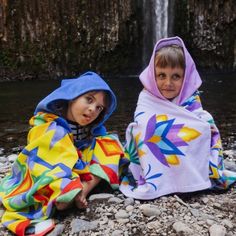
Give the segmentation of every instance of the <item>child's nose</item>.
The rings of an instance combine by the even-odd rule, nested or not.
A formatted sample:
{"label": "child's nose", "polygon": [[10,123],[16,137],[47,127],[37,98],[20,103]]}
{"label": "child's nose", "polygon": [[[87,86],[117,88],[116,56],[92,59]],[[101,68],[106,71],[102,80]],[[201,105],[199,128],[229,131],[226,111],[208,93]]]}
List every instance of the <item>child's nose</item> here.
{"label": "child's nose", "polygon": [[96,108],[96,106],[91,104],[89,107],[89,111],[91,112],[95,112]]}
{"label": "child's nose", "polygon": [[172,81],[170,77],[167,77],[166,82],[165,80],[166,84],[167,85],[171,85],[172,83]]}

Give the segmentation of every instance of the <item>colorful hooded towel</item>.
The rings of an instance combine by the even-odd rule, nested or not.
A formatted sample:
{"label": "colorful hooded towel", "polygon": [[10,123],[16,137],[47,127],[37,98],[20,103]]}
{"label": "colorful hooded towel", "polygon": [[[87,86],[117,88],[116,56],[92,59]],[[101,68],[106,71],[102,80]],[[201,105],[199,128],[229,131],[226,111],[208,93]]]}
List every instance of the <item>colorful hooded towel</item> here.
{"label": "colorful hooded towel", "polygon": [[22,150],[12,168],[12,172],[2,180],[0,187],[0,198],[6,210],[2,218],[2,224],[18,235],[24,235],[25,228],[31,224],[49,218],[53,213],[55,201],[64,202],[70,202],[82,188],[81,181],[91,173],[100,177],[108,182],[114,189],[118,187],[118,168],[120,157],[123,153],[117,137],[110,135],[95,138],[90,146],[81,152],[80,159],[78,156],[78,151],[75,147],[72,138],[72,134],[67,131],[66,121],[52,114],[40,113],[31,119],[31,124],[37,125],[30,131],[28,138],[28,145]]}
{"label": "colorful hooded towel", "polygon": [[[90,174],[93,174],[107,181],[114,189],[118,187],[119,182],[118,177],[118,167],[123,151],[116,135],[107,135],[103,124],[108,118],[114,110],[116,106],[116,100],[115,96],[106,83],[96,74],[89,72],[76,79],[63,80],[61,86],[50,94],[40,102],[36,109],[34,117],[29,122],[33,126],[28,135],[28,144],[19,155],[12,168],[11,173],[2,180],[0,184],[0,200],[3,204],[6,210],[2,217],[2,224],[17,235],[24,236],[25,228],[30,225],[44,220],[52,216],[55,202],[69,202],[83,189],[82,181],[87,181],[91,178]],[[79,142],[75,144],[71,130],[66,120],[54,114],[54,108],[57,101],[66,100],[71,100],[91,90],[104,90],[110,95],[110,103],[106,113],[103,118],[91,128],[91,139]],[[79,149],[75,147],[82,147]]]}
{"label": "colorful hooded towel", "polygon": [[[135,113],[134,120],[128,127],[126,131],[126,152],[130,159],[130,163],[126,172],[123,177],[120,187],[121,192],[127,196],[139,199],[153,199],[168,194],[182,192],[191,192],[206,189],[212,187],[226,188],[236,180],[236,174],[225,170],[223,164],[222,147],[219,133],[211,115],[202,109],[198,92],[194,92],[201,84],[201,80],[194,63],[191,57],[180,38],[175,37],[173,38],[165,39],[158,42],[155,47],[149,65],[140,75],[140,79],[145,89],[140,93]],[[163,97],[156,86],[154,68],[154,59],[156,51],[161,47],[170,44],[177,44],[183,47],[185,58],[186,68],[184,81],[181,92],[175,101],[169,101]]]}

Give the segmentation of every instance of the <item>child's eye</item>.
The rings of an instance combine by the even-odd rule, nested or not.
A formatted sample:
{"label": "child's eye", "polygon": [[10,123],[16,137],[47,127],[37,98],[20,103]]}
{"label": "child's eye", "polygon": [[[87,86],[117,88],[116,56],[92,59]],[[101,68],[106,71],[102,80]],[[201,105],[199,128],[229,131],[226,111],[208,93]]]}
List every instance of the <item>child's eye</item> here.
{"label": "child's eye", "polygon": [[100,112],[105,108],[102,106],[97,106],[97,110]]}
{"label": "child's eye", "polygon": [[93,98],[89,96],[86,97],[88,104],[89,102],[89,104],[93,102]]}
{"label": "child's eye", "polygon": [[162,74],[158,74],[157,77],[159,79],[164,79],[165,78],[165,74],[161,73]]}
{"label": "child's eye", "polygon": [[182,77],[178,74],[174,74],[172,77],[172,79],[176,81],[180,79]]}

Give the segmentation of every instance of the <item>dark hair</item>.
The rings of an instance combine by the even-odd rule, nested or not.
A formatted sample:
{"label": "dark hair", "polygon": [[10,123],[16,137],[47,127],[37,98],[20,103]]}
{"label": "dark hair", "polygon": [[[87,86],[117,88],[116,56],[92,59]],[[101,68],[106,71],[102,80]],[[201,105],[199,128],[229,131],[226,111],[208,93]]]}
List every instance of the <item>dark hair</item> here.
{"label": "dark hair", "polygon": [[[56,115],[66,118],[69,104],[69,102],[71,101],[59,99],[61,100],[56,100],[50,103],[49,102],[48,109],[49,109]],[[104,108],[96,119],[90,125],[98,124],[103,118],[107,112],[109,107],[111,103],[110,95],[107,91],[103,90],[94,90],[86,92],[95,94],[99,92],[103,92],[104,94]],[[73,99],[74,100],[83,95],[85,94],[81,94],[81,95]]]}
{"label": "dark hair", "polygon": [[56,100],[51,102],[51,103],[48,104],[48,109],[50,109],[54,114],[59,116],[66,117],[66,115],[68,107],[69,101],[60,99],[61,100]]}
{"label": "dark hair", "polygon": [[155,59],[155,66],[157,66],[163,68],[169,66],[173,68],[175,67],[179,67],[183,69],[185,69],[185,59],[182,47],[178,45],[170,45],[163,47],[156,52]]}

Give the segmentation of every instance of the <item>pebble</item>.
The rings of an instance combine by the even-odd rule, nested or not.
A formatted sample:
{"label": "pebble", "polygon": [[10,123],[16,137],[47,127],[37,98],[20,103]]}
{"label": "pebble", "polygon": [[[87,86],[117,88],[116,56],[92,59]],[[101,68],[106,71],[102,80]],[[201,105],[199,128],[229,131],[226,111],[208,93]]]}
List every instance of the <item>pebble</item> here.
{"label": "pebble", "polygon": [[134,203],[134,199],[132,198],[127,198],[124,200],[124,204],[125,206],[129,205],[133,205]]}
{"label": "pebble", "polygon": [[145,216],[159,216],[161,213],[160,208],[154,205],[146,204],[144,204],[140,206],[140,208]]}
{"label": "pebble", "polygon": [[120,210],[115,214],[115,218],[118,219],[124,219],[129,218],[129,214],[124,210]]}
{"label": "pebble", "polygon": [[226,230],[224,226],[215,224],[211,226],[209,230],[210,236],[224,236],[226,234]]}
{"label": "pebble", "polygon": [[111,203],[118,203],[118,204],[123,202],[123,200],[117,197],[112,197],[110,198],[109,198],[108,202]]}
{"label": "pebble", "polygon": [[119,230],[116,230],[112,232],[111,236],[122,236],[123,235],[123,231]]}
{"label": "pebble", "polygon": [[71,230],[73,235],[73,233],[79,233],[77,232],[84,231],[93,230],[97,228],[98,224],[98,222],[94,221],[87,221],[79,219],[74,219],[73,221],[72,219],[71,226],[72,230]]}
{"label": "pebble", "polygon": [[99,194],[94,194],[89,197],[89,201],[97,200],[101,200],[108,199],[114,197],[114,195],[113,194],[101,193]]}
{"label": "pebble", "polygon": [[173,225],[173,229],[175,230],[177,234],[184,235],[188,235],[193,233],[193,232],[185,223],[181,222],[175,222]]}
{"label": "pebble", "polygon": [[61,236],[64,230],[65,226],[62,224],[57,224],[53,230],[53,231],[46,235],[49,236]]}
{"label": "pebble", "polygon": [[[236,185],[226,192],[217,192],[203,191],[200,193],[189,193],[186,198],[181,195],[170,195],[161,197],[157,199],[146,201],[137,200],[123,196],[119,191],[115,191],[113,194],[107,193],[94,194],[89,197],[89,205],[85,212],[73,209],[63,217],[56,218],[56,227],[46,236],[101,236],[105,235],[116,236],[129,236],[133,235],[138,236],[144,235],[153,236],[157,235],[168,236],[188,235],[193,236],[236,236],[236,219],[235,215],[236,209]],[[0,178],[6,175],[17,155],[13,154],[6,157],[0,147],[0,164]],[[3,225],[0,225],[0,235],[7,236],[13,236]],[[0,217],[4,212],[3,206],[0,206]],[[229,150],[228,155],[232,154]],[[235,163],[235,160],[229,160]]]}
{"label": "pebble", "polygon": [[12,163],[17,159],[18,155],[16,154],[12,154],[8,156],[7,159]]}

